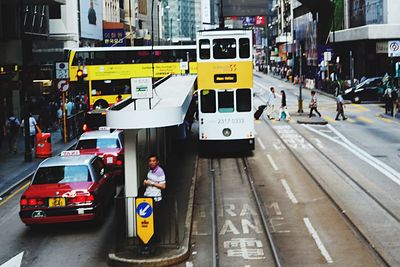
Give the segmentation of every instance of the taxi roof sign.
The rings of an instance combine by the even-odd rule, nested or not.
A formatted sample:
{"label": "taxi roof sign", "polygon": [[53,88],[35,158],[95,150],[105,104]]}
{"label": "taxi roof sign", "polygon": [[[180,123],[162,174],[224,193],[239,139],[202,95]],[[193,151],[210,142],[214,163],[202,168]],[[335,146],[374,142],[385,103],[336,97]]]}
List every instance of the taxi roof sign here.
{"label": "taxi roof sign", "polygon": [[72,156],[80,156],[80,151],[78,150],[71,150],[67,151],[62,151],[60,155],[63,157]]}
{"label": "taxi roof sign", "polygon": [[104,131],[109,131],[112,129],[110,127],[102,126],[98,128],[99,130]]}

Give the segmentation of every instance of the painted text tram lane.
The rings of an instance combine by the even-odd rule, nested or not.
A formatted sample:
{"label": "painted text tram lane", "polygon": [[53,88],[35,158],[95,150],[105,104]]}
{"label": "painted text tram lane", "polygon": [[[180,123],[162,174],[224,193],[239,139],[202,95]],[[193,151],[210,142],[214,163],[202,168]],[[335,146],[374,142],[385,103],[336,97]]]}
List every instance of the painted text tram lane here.
{"label": "painted text tram lane", "polygon": [[[266,239],[249,184],[245,173],[243,164],[240,159],[230,159],[215,159],[213,165],[215,174],[216,182],[217,227],[218,253],[218,258],[219,266],[274,266],[274,262],[272,258],[268,241]],[[199,166],[200,173],[197,186],[193,226],[193,255],[191,260],[194,266],[211,266],[212,249],[211,248],[211,217],[209,161],[208,159],[200,159]]]}

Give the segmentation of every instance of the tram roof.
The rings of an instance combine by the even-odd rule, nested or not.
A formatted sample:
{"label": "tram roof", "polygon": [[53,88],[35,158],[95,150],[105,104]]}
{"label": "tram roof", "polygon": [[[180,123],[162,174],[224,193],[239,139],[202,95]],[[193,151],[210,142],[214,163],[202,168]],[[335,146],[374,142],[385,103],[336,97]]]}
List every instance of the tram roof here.
{"label": "tram roof", "polygon": [[194,50],[196,49],[196,45],[174,45],[170,46],[153,46],[155,47],[150,46],[146,46],[126,47],[92,47],[72,48],[67,48],[67,50],[72,50],[78,52],[83,52],[104,51],[134,51],[147,50],[149,51],[153,49],[154,50],[188,50],[192,49]]}
{"label": "tram roof", "polygon": [[242,29],[232,29],[226,28],[222,29],[221,28],[217,29],[213,29],[203,30],[198,31],[198,34],[201,35],[210,35],[214,36],[223,35],[232,35],[236,34],[241,35],[246,35],[252,32],[250,31],[252,30]]}

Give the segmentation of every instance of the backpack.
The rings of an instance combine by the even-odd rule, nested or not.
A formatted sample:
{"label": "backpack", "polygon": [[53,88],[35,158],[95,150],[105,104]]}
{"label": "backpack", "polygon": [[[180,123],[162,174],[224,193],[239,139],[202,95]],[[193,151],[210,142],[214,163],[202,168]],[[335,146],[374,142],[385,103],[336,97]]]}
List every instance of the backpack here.
{"label": "backpack", "polygon": [[14,119],[9,119],[9,129],[11,134],[15,134],[18,133],[19,127],[20,126],[19,123],[18,123],[16,118],[12,118]]}

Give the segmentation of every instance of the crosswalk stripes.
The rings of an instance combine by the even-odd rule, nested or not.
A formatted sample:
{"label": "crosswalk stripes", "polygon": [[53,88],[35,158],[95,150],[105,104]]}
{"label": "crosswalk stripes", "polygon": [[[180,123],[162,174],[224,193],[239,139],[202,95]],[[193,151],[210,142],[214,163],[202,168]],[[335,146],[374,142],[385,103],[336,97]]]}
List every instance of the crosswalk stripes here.
{"label": "crosswalk stripes", "polygon": [[369,118],[364,116],[357,116],[357,120],[358,120],[365,123],[372,124],[373,122],[374,121]]}

